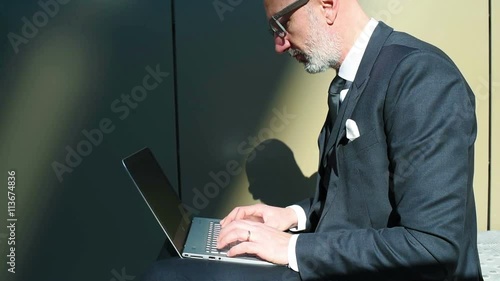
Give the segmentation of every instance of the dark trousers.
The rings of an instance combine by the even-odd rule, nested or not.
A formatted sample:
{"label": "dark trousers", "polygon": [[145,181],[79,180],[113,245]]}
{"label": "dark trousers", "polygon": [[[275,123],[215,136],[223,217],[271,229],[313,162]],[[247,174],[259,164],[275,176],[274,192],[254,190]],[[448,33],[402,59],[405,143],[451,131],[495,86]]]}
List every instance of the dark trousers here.
{"label": "dark trousers", "polygon": [[171,249],[165,248],[161,252],[159,258],[141,277],[140,281],[169,281],[173,280],[192,281],[202,281],[206,280],[225,281],[301,281],[299,274],[284,266],[272,266],[250,265],[239,264],[224,262],[193,259],[182,259],[169,253]]}

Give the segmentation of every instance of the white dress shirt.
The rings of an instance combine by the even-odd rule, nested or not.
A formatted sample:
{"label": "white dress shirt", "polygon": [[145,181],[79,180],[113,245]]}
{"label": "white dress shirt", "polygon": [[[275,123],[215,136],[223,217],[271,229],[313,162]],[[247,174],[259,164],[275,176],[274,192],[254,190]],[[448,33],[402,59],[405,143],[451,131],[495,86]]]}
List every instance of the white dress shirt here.
{"label": "white dress shirt", "polygon": [[[372,18],[365,27],[353,46],[349,51],[346,57],[340,67],[338,75],[348,81],[354,81],[355,77],[364,54],[369,41],[379,22]],[[295,250],[297,241],[299,234],[293,234],[289,242],[288,252],[289,267],[297,272],[299,271],[297,261],[296,252]],[[293,209],[297,215],[298,221],[297,227],[290,229],[293,232],[301,231],[305,229],[307,220],[305,212],[302,207],[295,205],[287,207]],[[342,103],[348,93],[348,89],[340,91],[340,100]]]}

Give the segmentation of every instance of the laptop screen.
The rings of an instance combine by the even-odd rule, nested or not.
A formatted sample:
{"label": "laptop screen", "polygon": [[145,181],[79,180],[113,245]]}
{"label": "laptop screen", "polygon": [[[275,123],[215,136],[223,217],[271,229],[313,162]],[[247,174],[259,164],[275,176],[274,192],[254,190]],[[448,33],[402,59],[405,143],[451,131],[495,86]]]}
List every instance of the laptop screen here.
{"label": "laptop screen", "polygon": [[180,199],[159,165],[149,148],[145,148],[127,157],[122,161],[130,176],[144,199],[171,242],[180,256],[185,243],[191,222],[191,218],[182,206]]}

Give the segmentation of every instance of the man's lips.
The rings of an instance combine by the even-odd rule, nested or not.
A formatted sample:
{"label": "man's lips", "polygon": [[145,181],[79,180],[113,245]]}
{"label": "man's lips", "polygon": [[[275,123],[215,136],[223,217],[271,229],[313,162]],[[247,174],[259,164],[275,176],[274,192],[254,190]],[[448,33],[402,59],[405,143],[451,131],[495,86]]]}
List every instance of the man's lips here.
{"label": "man's lips", "polygon": [[302,63],[303,63],[307,61],[304,55],[300,53],[297,53],[292,56],[298,61]]}
{"label": "man's lips", "polygon": [[307,58],[304,53],[296,49],[290,49],[289,51],[289,55],[296,59],[298,62],[305,63],[308,61]]}

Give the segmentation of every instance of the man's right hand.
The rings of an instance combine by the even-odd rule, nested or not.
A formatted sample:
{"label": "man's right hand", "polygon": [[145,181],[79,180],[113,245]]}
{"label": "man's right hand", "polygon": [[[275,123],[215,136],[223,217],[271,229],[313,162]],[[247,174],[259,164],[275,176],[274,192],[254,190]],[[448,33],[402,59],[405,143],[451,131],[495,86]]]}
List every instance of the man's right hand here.
{"label": "man's right hand", "polygon": [[284,231],[297,226],[298,219],[296,214],[294,210],[290,208],[285,208],[275,207],[263,204],[256,204],[254,205],[237,207],[230,212],[220,223],[223,228],[232,222],[238,220],[249,220],[263,223],[268,226],[275,228],[279,230]]}

